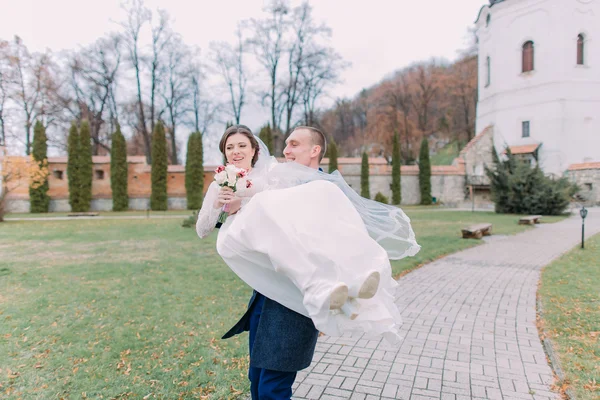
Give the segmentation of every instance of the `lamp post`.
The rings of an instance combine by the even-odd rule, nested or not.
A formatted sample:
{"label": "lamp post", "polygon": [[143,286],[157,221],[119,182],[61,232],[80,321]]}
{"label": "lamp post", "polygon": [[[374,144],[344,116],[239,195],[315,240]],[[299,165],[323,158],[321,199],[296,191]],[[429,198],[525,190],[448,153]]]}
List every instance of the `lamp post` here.
{"label": "lamp post", "polygon": [[588,211],[585,207],[583,205],[580,211],[580,215],[582,219],[582,239],[581,248],[584,249],[584,243],[585,239],[584,235],[585,223],[585,219],[588,213]]}

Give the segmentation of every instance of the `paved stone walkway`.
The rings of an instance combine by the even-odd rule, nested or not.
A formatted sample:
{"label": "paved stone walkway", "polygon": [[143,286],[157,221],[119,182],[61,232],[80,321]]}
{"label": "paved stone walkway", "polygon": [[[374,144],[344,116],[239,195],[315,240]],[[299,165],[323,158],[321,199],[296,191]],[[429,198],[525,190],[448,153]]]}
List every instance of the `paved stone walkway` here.
{"label": "paved stone walkway", "polygon": [[[299,373],[295,385],[294,399],[345,399],[368,400],[391,399],[535,399],[559,399],[558,394],[552,392],[553,373],[547,361],[536,327],[536,292],[541,268],[581,242],[581,221],[578,215],[560,223],[543,225],[519,235],[498,238],[480,246],[457,253],[427,265],[401,278],[397,302],[402,312],[404,322],[401,333],[405,338],[398,348],[362,335],[349,335],[340,338],[320,337],[313,362],[309,368]],[[586,236],[600,232],[600,209],[591,209],[586,222]]]}

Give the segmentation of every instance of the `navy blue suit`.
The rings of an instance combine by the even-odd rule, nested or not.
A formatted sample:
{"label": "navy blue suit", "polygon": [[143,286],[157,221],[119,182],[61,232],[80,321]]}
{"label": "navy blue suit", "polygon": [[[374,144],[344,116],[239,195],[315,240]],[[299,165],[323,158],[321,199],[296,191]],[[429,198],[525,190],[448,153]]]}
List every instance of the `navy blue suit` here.
{"label": "navy blue suit", "polygon": [[249,378],[251,382],[252,400],[289,400],[292,394],[291,388],[296,376],[296,372],[308,367],[312,360],[318,336],[318,332],[311,319],[287,308],[255,291],[243,316],[222,338],[226,339],[249,330],[249,341],[250,363]]}

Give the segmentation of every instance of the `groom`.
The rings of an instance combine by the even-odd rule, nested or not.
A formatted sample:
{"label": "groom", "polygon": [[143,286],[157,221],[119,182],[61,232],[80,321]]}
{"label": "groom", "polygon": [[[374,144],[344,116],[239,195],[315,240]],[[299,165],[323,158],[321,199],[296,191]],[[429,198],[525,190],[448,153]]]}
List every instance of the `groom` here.
{"label": "groom", "polygon": [[[289,400],[292,395],[292,388],[297,372],[308,367],[312,360],[318,336],[318,332],[311,319],[293,311],[255,291],[254,291],[247,310],[241,319],[222,338],[226,339],[249,330],[250,366],[248,376],[251,383],[252,400]],[[283,152],[287,162],[296,162],[308,167],[321,170],[319,165],[326,151],[326,138],[320,130],[301,125],[293,130],[286,141],[286,146]]]}

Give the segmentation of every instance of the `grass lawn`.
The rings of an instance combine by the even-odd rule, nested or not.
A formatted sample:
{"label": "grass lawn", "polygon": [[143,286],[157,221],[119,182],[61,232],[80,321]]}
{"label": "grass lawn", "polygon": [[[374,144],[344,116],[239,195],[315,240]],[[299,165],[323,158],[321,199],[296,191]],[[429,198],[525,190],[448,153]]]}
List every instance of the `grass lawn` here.
{"label": "grass lawn", "polygon": [[[99,211],[99,216],[111,217],[120,216],[166,216],[189,215],[193,214],[191,210],[180,210],[158,211],[148,211],[125,211],[121,212],[105,211]],[[51,213],[14,213],[6,214],[4,218],[43,218],[66,217],[71,213],[69,212],[55,212]]]}
{"label": "grass lawn", "polygon": [[[234,399],[249,391],[246,376],[248,363],[246,334],[223,342],[219,338],[243,313],[252,291],[224,265],[215,250],[216,232],[204,241],[198,239],[193,229],[182,228],[178,219],[143,219],[135,220],[25,221],[0,223],[0,393],[0,397],[11,399],[130,398],[181,398]],[[394,263],[394,272],[398,274],[430,260],[478,243],[478,241],[460,239],[460,226],[483,221],[493,222],[495,234],[511,234],[530,228],[517,225],[518,216],[420,209],[408,211],[423,249],[416,257]]]}
{"label": "grass lawn", "polygon": [[600,399],[600,235],[596,235],[585,243],[585,249],[576,248],[545,268],[543,272],[539,294],[542,305],[542,324],[543,334],[550,339],[559,358],[566,379],[558,385],[563,389],[569,387],[573,390],[577,399]]}

